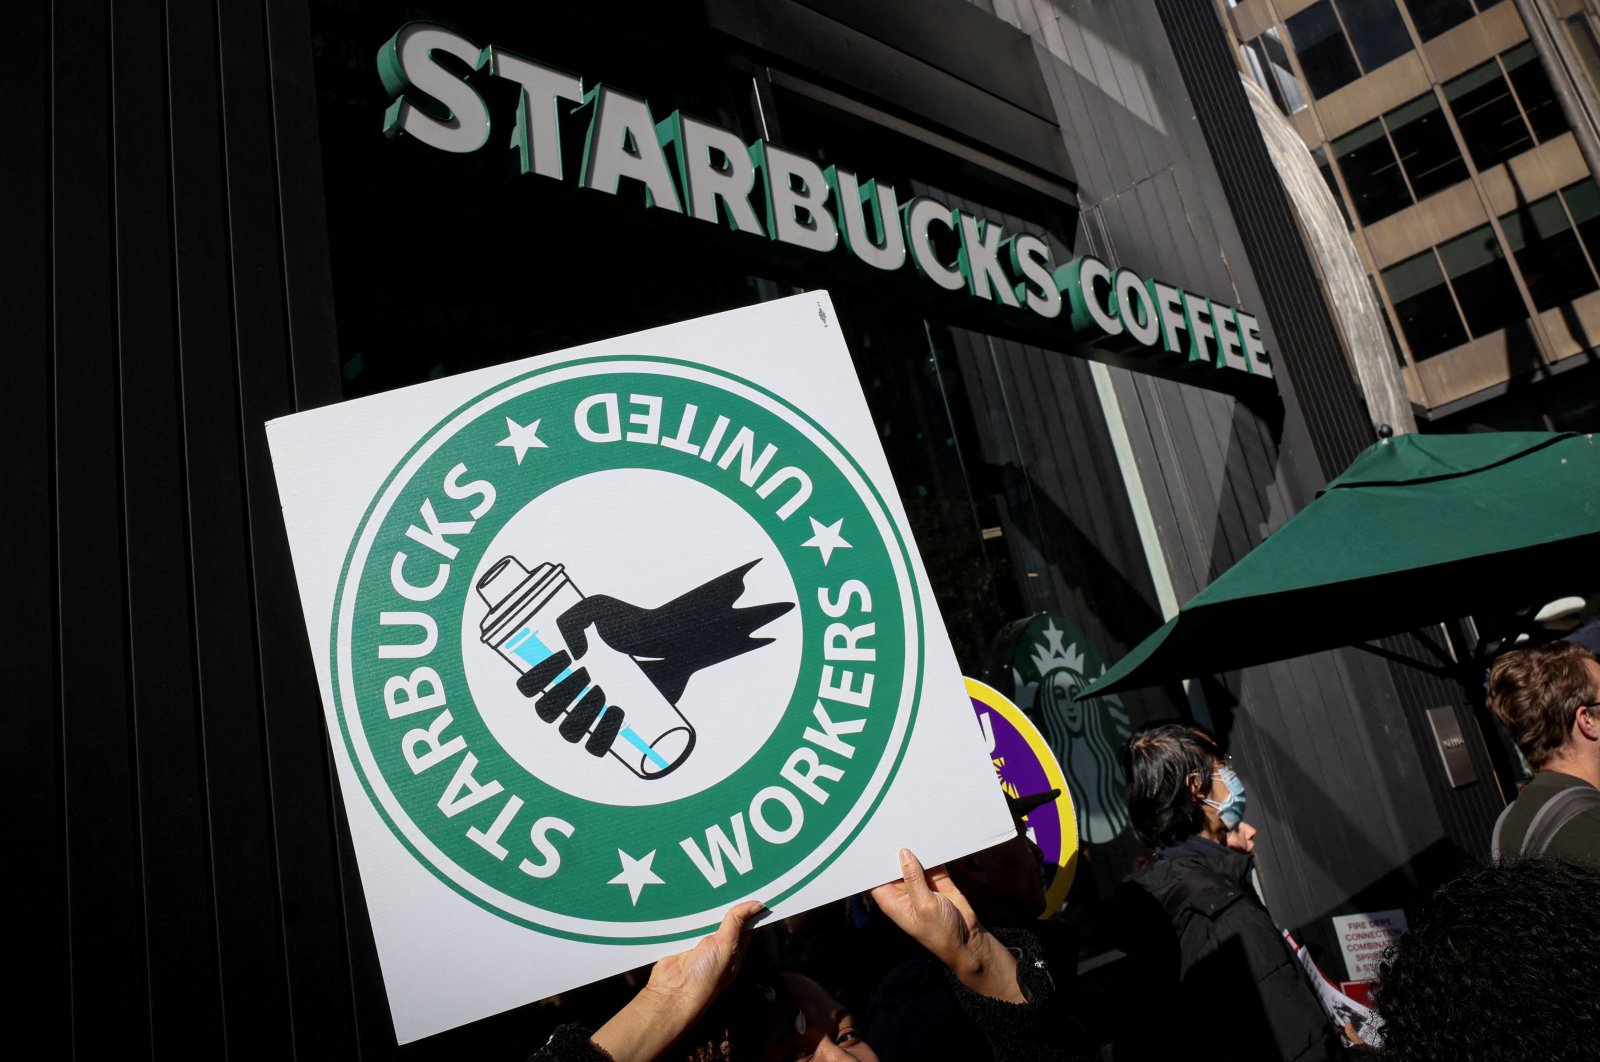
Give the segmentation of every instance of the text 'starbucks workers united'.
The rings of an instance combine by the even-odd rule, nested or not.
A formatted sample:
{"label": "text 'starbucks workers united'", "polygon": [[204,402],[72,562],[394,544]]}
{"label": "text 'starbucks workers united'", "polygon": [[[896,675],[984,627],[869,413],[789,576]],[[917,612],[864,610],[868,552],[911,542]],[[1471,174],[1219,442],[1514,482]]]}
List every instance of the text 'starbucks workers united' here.
{"label": "text 'starbucks workers united'", "polygon": [[508,920],[562,936],[632,943],[702,933],[739,897],[779,901],[823,869],[869,816],[896,768],[922,682],[922,620],[906,545],[870,480],[811,418],[755,385],[709,368],[643,356],[562,362],[494,386],[421,435],[370,504],[343,568],[330,635],[338,733],[384,821],[414,856],[457,891]]}

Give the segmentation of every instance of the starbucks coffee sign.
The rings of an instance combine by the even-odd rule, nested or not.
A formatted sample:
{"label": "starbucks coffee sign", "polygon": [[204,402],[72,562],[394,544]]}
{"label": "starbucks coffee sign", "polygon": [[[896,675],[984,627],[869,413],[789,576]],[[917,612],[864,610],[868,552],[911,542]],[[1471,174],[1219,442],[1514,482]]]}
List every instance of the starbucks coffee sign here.
{"label": "starbucks coffee sign", "polygon": [[[390,99],[382,130],[390,137],[409,137],[440,151],[472,154],[493,144],[516,153],[523,173],[613,195],[640,197],[646,208],[706,221],[759,240],[772,241],[820,255],[847,254],[885,273],[912,270],[928,284],[1063,328],[1088,343],[1264,377],[1274,375],[1255,315],[1086,255],[1059,265],[1041,233],[1006,230],[1002,223],[923,195],[905,199],[890,185],[837,166],[827,167],[762,139],[749,144],[729,130],[677,110],[660,119],[648,100],[612,85],[587,85],[579,75],[529,59],[496,44],[482,45],[438,24],[412,21],[402,27],[378,52],[378,72]],[[515,114],[494,116],[477,88],[486,78],[510,81],[519,89]],[[564,160],[564,146],[582,142],[575,174]],[[464,78],[440,62],[445,55],[474,72]],[[937,248],[956,247],[954,258]]]}
{"label": "starbucks coffee sign", "polygon": [[[516,1004],[635,966],[709,930],[734,901],[757,897],[783,914],[891,878],[899,845],[923,843],[933,861],[988,844],[1009,832],[1009,820],[963,707],[966,697],[826,297],[814,294],[288,418],[269,427],[313,647],[318,650],[329,724],[391,997],[409,999],[418,983],[469,976],[482,964],[439,928],[459,924],[529,958]],[[480,1002],[427,1022],[426,1032],[494,1012]],[[425,924],[397,930],[388,906],[427,913]]]}

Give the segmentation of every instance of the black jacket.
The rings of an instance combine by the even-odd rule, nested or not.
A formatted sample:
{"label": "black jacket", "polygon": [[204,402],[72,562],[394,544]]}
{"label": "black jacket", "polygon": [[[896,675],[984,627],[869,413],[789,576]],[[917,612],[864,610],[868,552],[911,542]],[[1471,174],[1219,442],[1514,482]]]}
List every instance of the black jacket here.
{"label": "black jacket", "polygon": [[1117,896],[1118,945],[1130,956],[1129,986],[1137,995],[1117,1037],[1116,1062],[1192,1056],[1200,1044],[1209,1048],[1201,1053],[1235,1062],[1308,1062],[1343,1056],[1342,1038],[1333,1028],[1278,928],[1250,885],[1251,857],[1196,836],[1179,845],[1157,851],[1156,860],[1123,883]]}

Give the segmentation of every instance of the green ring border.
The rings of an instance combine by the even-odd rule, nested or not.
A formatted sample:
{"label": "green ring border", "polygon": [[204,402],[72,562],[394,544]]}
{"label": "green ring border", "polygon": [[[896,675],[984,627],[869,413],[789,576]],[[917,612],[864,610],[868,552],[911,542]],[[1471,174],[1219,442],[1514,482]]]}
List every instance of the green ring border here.
{"label": "green ring border", "polygon": [[[834,862],[868,823],[888,792],[904,758],[919,709],[926,654],[926,633],[920,589],[913,559],[897,521],[875,483],[845,447],[811,417],[769,389],[724,370],[681,359],[647,355],[601,355],[542,366],[493,385],[492,392],[557,369],[610,362],[642,362],[685,367],[734,381],[784,406],[830,443],[862,480],[888,519],[906,566],[918,639],[918,649],[905,737],[881,789],[858,824],[814,870],[783,892],[764,901],[770,908],[798,891]],[[339,696],[338,628],[344,588],[357,544],[380,499],[406,463],[447,423],[464,412],[490,392],[480,392],[436,422],[402,457],[375,492],[362,517],[348,547],[335,593],[330,642],[330,691],[343,749],[374,810],[409,854],[451,890],[498,918],[545,935],[581,942],[628,946],[678,941],[707,934],[721,923],[715,922],[679,933],[642,937],[606,937],[555,929],[503,911],[461,886],[419,853],[393,821],[376,795],[350,744]]]}

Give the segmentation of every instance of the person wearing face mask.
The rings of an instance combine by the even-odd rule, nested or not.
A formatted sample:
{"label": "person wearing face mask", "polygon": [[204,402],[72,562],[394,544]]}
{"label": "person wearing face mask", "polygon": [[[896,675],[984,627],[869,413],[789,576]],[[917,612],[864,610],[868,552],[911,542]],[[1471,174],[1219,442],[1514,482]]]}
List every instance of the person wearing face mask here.
{"label": "person wearing face mask", "polygon": [[[1242,826],[1246,805],[1246,786],[1213,743],[1183,724],[1163,723],[1140,728],[1123,750],[1130,821],[1138,838],[1154,848],[1154,856],[1121,885],[1115,903],[1119,947],[1129,955],[1130,1011],[1118,1025],[1117,1061],[1174,1057],[1190,1043],[1193,1032],[1227,1018],[1226,1056],[1235,1062],[1302,1062],[1343,1057],[1345,1049],[1272,918],[1250,884],[1253,856],[1228,846],[1229,834]],[[1151,1021],[1152,992],[1162,1019]]]}

